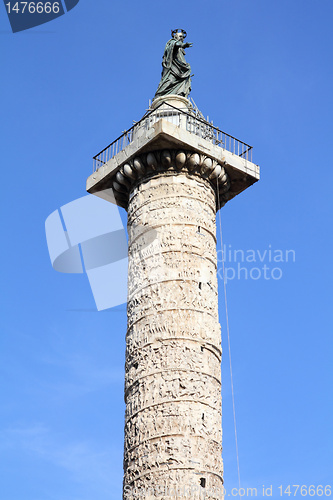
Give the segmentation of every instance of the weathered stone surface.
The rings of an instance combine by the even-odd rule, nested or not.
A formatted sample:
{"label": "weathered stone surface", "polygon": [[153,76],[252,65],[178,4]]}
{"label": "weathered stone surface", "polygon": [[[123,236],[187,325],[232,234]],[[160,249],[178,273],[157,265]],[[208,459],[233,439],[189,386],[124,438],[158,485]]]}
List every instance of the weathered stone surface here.
{"label": "weathered stone surface", "polygon": [[[223,482],[221,410],[221,341],[218,314],[215,210],[216,212],[216,195],[210,180],[174,168],[175,163],[170,163],[168,154],[150,157],[149,162],[154,171],[130,190],[128,206],[129,254],[128,311],[125,393],[126,410],[125,421],[124,478],[124,500],[157,498],[166,500],[188,498],[221,499]],[[213,164],[206,160],[205,169],[212,170]],[[192,168],[197,164],[194,157]]]}
{"label": "weathered stone surface", "polygon": [[260,168],[252,162],[252,147],[214,127],[185,97],[170,94],[155,98],[144,117],[94,158],[94,172],[87,180],[87,191],[128,210],[129,254],[128,306],[128,325],[126,338],[124,483],[123,500],[154,499],[223,499],[223,482],[221,408],[221,339],[218,313],[215,211],[260,179]]}
{"label": "weathered stone surface", "polygon": [[[197,121],[190,101],[182,97],[174,95],[170,95],[155,99],[151,106],[149,115],[145,116],[135,125],[129,144],[109,158],[100,157],[96,166],[97,170],[87,179],[87,191],[119,205],[127,209],[129,188],[127,182],[123,184],[116,179],[118,171],[127,178],[131,185],[134,181],[133,176],[142,179],[149,171],[157,167],[155,153],[161,153],[159,170],[173,169],[187,171],[207,176],[218,193],[216,201],[219,208],[238,194],[258,181],[260,176],[260,168],[251,161],[247,154],[251,150],[251,146],[245,151],[239,148],[240,142],[231,136],[227,135],[216,140],[212,126],[206,121]],[[111,185],[114,189],[114,195],[111,199],[107,192]],[[146,162],[150,152],[149,161],[150,165]]]}
{"label": "weathered stone surface", "polygon": [[[151,178],[153,172],[165,173],[172,179],[165,185],[165,189],[169,183],[169,191],[172,190],[172,183],[177,181],[178,177],[173,174],[179,171],[188,176],[188,185],[195,186],[192,180],[208,179],[217,194],[218,193],[214,201],[216,211],[216,203],[220,209],[227,200],[227,194],[230,188],[230,179],[223,165],[226,163],[222,159],[221,163],[205,154],[198,154],[191,150],[179,149],[169,149],[153,150],[130,159],[122,165],[104,176],[101,172],[97,172],[93,176],[92,180],[94,185],[96,176],[104,180],[97,189],[87,187],[88,191],[104,197],[102,193],[111,184],[113,188],[113,193],[117,203],[127,209],[129,201],[129,195],[135,186]],[[87,185],[90,184],[89,177]]]}

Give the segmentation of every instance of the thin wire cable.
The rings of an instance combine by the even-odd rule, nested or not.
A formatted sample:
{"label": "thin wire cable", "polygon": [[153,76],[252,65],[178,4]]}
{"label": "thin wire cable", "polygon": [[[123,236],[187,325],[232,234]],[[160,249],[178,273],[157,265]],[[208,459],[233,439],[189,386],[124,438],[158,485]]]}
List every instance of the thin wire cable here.
{"label": "thin wire cable", "polygon": [[[232,395],[233,415],[234,423],[235,443],[236,449],[237,463],[238,477],[239,491],[238,489],[239,496],[241,499],[240,492],[241,485],[240,476],[239,453],[238,448],[237,429],[236,424],[236,420],[235,403],[234,394],[233,375],[232,371],[231,350],[230,341],[229,320],[228,316],[227,293],[226,289],[225,268],[225,260],[223,242],[222,228],[221,217],[221,212],[219,212],[219,217],[220,235],[221,241],[222,261],[223,279],[226,316],[227,335],[228,341],[229,361],[230,371],[231,387]],[[218,205],[218,209],[220,209],[220,197],[219,192],[218,177],[217,179],[217,191]]]}

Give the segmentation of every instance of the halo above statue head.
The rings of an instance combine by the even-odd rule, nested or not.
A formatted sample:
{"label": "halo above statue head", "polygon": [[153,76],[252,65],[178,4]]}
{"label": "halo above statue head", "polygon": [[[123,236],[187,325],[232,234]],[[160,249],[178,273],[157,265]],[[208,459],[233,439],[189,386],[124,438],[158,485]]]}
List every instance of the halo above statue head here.
{"label": "halo above statue head", "polygon": [[174,38],[174,36],[178,33],[182,33],[184,38],[185,39],[187,35],[187,32],[185,30],[181,29],[176,29],[171,31],[172,38]]}

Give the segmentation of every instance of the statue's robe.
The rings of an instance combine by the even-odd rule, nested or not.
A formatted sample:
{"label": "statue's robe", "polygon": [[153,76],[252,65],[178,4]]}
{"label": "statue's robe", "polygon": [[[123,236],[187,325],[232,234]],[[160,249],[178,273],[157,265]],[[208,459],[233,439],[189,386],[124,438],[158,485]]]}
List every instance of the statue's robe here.
{"label": "statue's robe", "polygon": [[167,43],[165,47],[162,63],[163,68],[161,80],[158,87],[154,98],[160,97],[164,95],[175,94],[187,97],[191,89],[191,67],[185,60],[184,43],[171,38]]}

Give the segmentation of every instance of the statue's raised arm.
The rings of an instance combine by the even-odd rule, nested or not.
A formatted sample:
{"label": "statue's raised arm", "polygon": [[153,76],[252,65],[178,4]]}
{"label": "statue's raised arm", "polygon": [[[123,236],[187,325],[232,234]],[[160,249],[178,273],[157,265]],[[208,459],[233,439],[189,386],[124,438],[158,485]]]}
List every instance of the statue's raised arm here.
{"label": "statue's raised arm", "polygon": [[183,42],[187,35],[185,30],[172,30],[172,37],[166,44],[163,56],[162,65],[162,76],[154,98],[160,97],[165,95],[176,94],[187,98],[191,90],[191,68],[185,59],[185,48],[192,47],[192,43]]}

